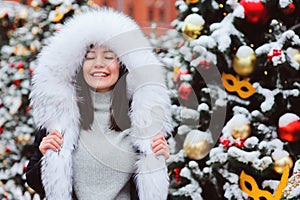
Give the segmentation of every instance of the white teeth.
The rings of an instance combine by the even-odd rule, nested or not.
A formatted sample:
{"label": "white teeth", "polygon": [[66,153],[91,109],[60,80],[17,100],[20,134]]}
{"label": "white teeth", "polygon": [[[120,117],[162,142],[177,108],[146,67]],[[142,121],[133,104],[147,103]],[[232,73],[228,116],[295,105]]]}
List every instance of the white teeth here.
{"label": "white teeth", "polygon": [[103,73],[96,73],[92,74],[92,76],[97,77],[102,77],[109,76],[107,74]]}

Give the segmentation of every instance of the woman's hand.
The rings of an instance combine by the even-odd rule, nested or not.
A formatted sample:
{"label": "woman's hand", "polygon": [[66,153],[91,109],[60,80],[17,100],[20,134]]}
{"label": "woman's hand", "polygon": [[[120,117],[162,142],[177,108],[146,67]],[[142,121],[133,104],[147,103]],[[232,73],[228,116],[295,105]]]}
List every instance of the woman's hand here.
{"label": "woman's hand", "polygon": [[170,157],[170,154],[169,147],[166,140],[162,134],[159,134],[159,135],[153,138],[152,141],[152,149],[156,156],[161,155],[163,155],[164,156],[166,160]]}
{"label": "woman's hand", "polygon": [[47,150],[51,149],[56,152],[57,152],[61,149],[62,143],[62,135],[57,131],[55,130],[51,132],[48,135],[43,138],[39,146],[39,148],[40,152],[44,155],[45,154]]}

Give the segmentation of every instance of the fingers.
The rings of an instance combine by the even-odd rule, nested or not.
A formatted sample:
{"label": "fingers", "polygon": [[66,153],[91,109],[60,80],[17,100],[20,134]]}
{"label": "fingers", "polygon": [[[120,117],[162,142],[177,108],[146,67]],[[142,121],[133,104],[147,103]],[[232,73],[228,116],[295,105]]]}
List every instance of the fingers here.
{"label": "fingers", "polygon": [[159,135],[152,139],[152,146],[153,152],[154,152],[156,156],[163,155],[167,161],[168,157],[169,159],[170,154],[169,151],[170,153],[169,147],[166,140],[162,134]]}
{"label": "fingers", "polygon": [[57,152],[61,149],[62,145],[62,136],[59,132],[55,131],[51,131],[47,136],[43,138],[42,142],[40,144],[39,149],[43,155],[47,152],[46,151],[50,149]]}

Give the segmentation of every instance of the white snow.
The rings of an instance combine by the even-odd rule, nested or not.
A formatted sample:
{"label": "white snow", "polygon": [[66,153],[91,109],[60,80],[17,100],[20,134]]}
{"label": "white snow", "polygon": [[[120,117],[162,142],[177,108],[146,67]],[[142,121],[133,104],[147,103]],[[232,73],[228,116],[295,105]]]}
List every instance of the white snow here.
{"label": "white snow", "polygon": [[280,117],[279,120],[279,124],[278,122],[279,127],[284,127],[288,125],[290,123],[294,121],[300,120],[299,116],[295,115],[297,114],[291,113],[286,113]]}

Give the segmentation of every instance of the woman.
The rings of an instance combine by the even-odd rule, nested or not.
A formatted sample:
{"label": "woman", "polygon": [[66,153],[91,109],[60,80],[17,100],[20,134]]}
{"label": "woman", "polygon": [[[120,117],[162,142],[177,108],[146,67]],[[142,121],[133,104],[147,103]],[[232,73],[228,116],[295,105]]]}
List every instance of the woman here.
{"label": "woman", "polygon": [[[39,146],[40,154],[36,153],[28,167],[27,177],[29,185],[35,182],[33,177],[41,177],[42,185],[47,199],[72,199],[72,191],[80,199],[126,199],[130,198],[128,182],[133,171],[135,173],[134,180],[139,199],[167,199],[169,180],[164,157],[168,158],[168,150],[165,140],[159,133],[165,136],[172,131],[171,125],[170,102],[164,82],[164,77],[162,67],[153,53],[147,40],[135,22],[123,14],[109,9],[102,9],[95,11],[90,11],[76,15],[66,23],[63,29],[53,37],[40,53],[38,60],[38,66],[33,77],[33,88],[30,97],[35,121],[41,128],[40,134],[37,135],[36,142]],[[129,101],[124,101],[128,97]],[[100,171],[105,173],[96,173]]]}

